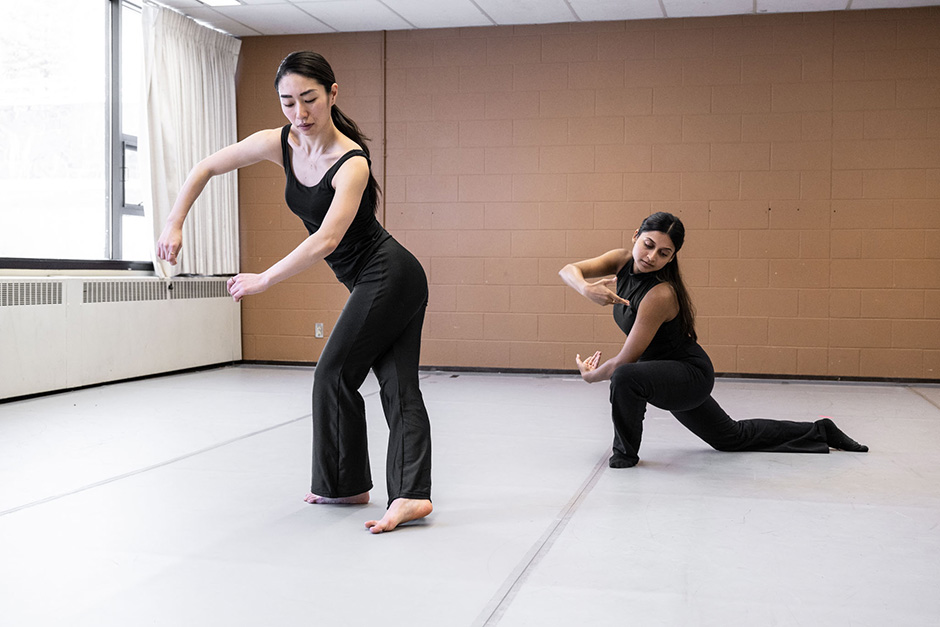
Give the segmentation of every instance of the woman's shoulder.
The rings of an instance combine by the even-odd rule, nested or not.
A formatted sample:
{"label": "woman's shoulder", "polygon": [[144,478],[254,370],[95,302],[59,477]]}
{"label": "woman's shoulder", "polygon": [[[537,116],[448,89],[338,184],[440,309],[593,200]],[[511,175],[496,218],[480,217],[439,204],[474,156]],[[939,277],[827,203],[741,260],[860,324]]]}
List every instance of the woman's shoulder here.
{"label": "woman's shoulder", "polygon": [[333,141],[325,152],[328,160],[327,163],[332,162],[331,167],[336,167],[341,166],[355,157],[359,156],[364,157],[367,162],[369,161],[365,150],[357,143],[350,138],[338,132]]}
{"label": "woman's shoulder", "polygon": [[632,258],[632,254],[631,249],[624,248],[613,249],[598,257],[607,268],[609,274],[619,275],[621,273],[628,270],[631,266],[630,262]]}
{"label": "woman's shoulder", "polygon": [[643,298],[641,305],[648,309],[656,310],[662,313],[664,319],[670,319],[676,315],[679,309],[678,300],[674,287],[669,282],[661,281],[651,287]]}
{"label": "woman's shoulder", "polygon": [[359,167],[363,166],[367,169],[371,167],[371,161],[366,151],[361,148],[358,144],[351,142],[339,144],[336,149],[336,158],[332,167],[335,168],[342,168],[347,166],[350,162],[358,164]]}
{"label": "woman's shoulder", "polygon": [[257,131],[208,157],[217,163],[221,161],[221,165],[216,169],[220,172],[225,172],[257,163],[264,160],[280,163],[282,159],[278,134],[281,129],[268,129]]}
{"label": "woman's shoulder", "polygon": [[283,127],[264,129],[256,131],[245,139],[253,139],[257,141],[279,143],[284,135],[289,136],[290,125]]}
{"label": "woman's shoulder", "polygon": [[362,148],[355,144],[349,146],[344,145],[337,148],[335,159],[331,168],[338,169],[346,167],[350,162],[358,164],[358,166],[364,166],[368,169],[371,163],[367,153]]}
{"label": "woman's shoulder", "polygon": [[335,189],[337,185],[350,184],[357,186],[368,180],[370,172],[370,162],[365,152],[357,146],[342,153],[335,161],[324,178]]}
{"label": "woman's shoulder", "polygon": [[649,291],[648,294],[653,295],[654,298],[671,299],[676,299],[676,294],[674,286],[669,282],[657,277],[658,281],[654,285]]}
{"label": "woman's shoulder", "polygon": [[274,155],[280,160],[282,142],[286,133],[284,128],[274,128],[272,129],[263,129],[255,132],[243,139],[240,143],[253,150],[268,155]]}

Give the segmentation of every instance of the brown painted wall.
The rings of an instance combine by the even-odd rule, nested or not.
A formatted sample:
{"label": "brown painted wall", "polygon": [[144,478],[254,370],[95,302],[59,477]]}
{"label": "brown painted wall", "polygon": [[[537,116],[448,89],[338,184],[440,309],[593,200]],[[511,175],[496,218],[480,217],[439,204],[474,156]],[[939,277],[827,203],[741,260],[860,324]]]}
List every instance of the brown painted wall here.
{"label": "brown painted wall", "polygon": [[[279,59],[296,48],[320,50],[334,65],[340,89],[339,104],[373,138],[374,170],[386,193],[381,217],[389,230],[421,259],[432,284],[422,357],[424,365],[505,368],[573,369],[575,353],[616,352],[623,341],[609,311],[590,304],[562,284],[556,273],[564,263],[626,245],[644,215],[661,209],[679,214],[689,230],[680,261],[697,306],[699,335],[719,372],[940,379],[940,7],[916,9],[351,34],[248,38],[243,41],[238,88],[239,135],[284,123],[271,83]],[[323,321],[328,333],[347,295],[324,264],[245,303],[243,329],[245,359],[316,361],[324,341],[313,338],[314,322]],[[306,232],[282,203],[283,175],[276,167],[254,166],[239,177],[244,271],[261,271],[298,244]]]}

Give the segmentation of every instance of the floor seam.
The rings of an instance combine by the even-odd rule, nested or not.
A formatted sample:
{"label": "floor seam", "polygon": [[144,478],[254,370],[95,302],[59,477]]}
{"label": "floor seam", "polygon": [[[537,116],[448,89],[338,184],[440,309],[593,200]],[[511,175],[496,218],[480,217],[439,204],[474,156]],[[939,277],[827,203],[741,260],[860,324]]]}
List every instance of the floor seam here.
{"label": "floor seam", "polygon": [[[309,413],[301,416],[212,445],[180,456],[92,483],[69,491],[20,505],[0,512],[0,517],[70,496],[144,473],[173,464],[228,445],[310,418],[313,415]],[[365,398],[379,394],[379,389],[361,396]]]}
{"label": "floor seam", "polygon": [[940,405],[934,400],[923,393],[915,387],[908,387],[907,389],[911,391],[925,400],[930,404],[939,409],[940,409]]}
{"label": "floor seam", "polygon": [[307,414],[302,416],[230,439],[177,457],[101,480],[63,493],[51,496],[8,509],[0,512],[0,517],[60,499],[151,471],[203,454],[246,439],[310,418],[312,414]]}
{"label": "floor seam", "polygon": [[561,534],[580,505],[596,484],[608,462],[609,450],[600,459],[575,494],[562,509],[540,538],[529,550],[506,580],[474,623],[472,627],[492,627],[497,625],[511,604],[515,596],[530,574],[542,559],[550,550],[555,541]]}

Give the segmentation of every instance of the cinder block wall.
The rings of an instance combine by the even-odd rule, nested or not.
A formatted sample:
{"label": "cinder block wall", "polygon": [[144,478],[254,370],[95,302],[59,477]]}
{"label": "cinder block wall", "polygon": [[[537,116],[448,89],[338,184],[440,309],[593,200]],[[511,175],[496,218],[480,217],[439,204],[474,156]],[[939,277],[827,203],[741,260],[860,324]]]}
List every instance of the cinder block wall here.
{"label": "cinder block wall", "polygon": [[[720,373],[940,379],[940,7],[891,11],[861,11],[376,33],[245,38],[238,82],[239,135],[284,123],[272,84],[278,60],[294,49],[320,50],[334,65],[340,90],[339,104],[372,136],[374,172],[386,191],[380,216],[388,229],[420,258],[431,281],[430,307],[425,327],[422,363],[431,366],[552,369],[573,368],[575,353],[616,352],[623,341],[609,310],[592,305],[561,284],[556,272],[565,263],[626,245],[644,215],[663,209],[680,215],[689,230],[680,261],[698,309],[698,334]],[[314,322],[324,322],[328,335],[347,294],[324,265],[244,302],[243,333],[245,359],[315,361],[325,341],[314,337]],[[254,166],[240,175],[243,270],[262,271],[301,241],[306,232],[283,204],[283,173],[273,166]]]}

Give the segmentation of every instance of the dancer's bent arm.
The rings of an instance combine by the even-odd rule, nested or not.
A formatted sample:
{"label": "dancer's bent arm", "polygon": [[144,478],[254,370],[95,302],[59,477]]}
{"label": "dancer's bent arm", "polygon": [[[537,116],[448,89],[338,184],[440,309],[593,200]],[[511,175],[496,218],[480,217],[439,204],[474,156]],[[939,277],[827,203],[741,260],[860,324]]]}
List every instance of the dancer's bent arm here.
{"label": "dancer's bent arm", "polygon": [[[627,302],[616,294],[616,278],[611,278],[623,267],[630,257],[630,251],[626,249],[616,249],[594,258],[568,264],[558,272],[564,282],[586,298],[599,305],[627,304]],[[594,282],[587,279],[600,279]]]}
{"label": "dancer's bent arm", "polygon": [[260,293],[269,287],[302,271],[326,257],[335,250],[355,217],[369,178],[369,167],[365,157],[357,156],[349,159],[340,167],[333,179],[335,194],[329,209],[319,229],[308,237],[290,253],[261,274],[242,273],[232,277],[228,282],[229,291],[236,302],[246,295]]}
{"label": "dancer's bent arm", "polygon": [[192,206],[212,177],[220,175],[266,160],[282,165],[282,159],[280,149],[280,129],[269,129],[256,132],[237,143],[226,147],[205,158],[193,167],[179,192],[157,244],[157,256],[173,265],[177,264],[177,257],[182,247],[182,226]]}
{"label": "dancer's bent arm", "polygon": [[600,365],[600,350],[583,361],[576,355],[576,362],[583,379],[589,383],[608,380],[619,366],[637,361],[649,345],[661,325],[665,322],[674,318],[678,313],[678,304],[672,287],[664,282],[651,289],[642,301],[637,312],[637,318],[623,346],[617,355]]}

